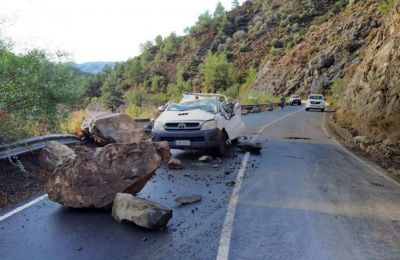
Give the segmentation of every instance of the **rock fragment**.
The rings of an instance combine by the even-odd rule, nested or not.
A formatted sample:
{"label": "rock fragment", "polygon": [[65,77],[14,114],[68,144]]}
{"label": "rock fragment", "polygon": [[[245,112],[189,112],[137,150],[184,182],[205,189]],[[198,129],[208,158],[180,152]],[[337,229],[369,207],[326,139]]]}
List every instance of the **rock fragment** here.
{"label": "rock fragment", "polygon": [[76,158],[77,157],[76,153],[72,149],[67,146],[55,141],[50,141],[45,143],[46,146],[41,151],[39,155],[38,162],[39,160],[39,166],[46,170],[50,171],[54,171],[57,167],[64,163],[68,160],[72,160]]}
{"label": "rock fragment", "polygon": [[190,204],[198,202],[202,200],[202,196],[198,195],[193,195],[191,196],[184,196],[176,198],[175,201],[181,204],[181,205]]}
{"label": "rock fragment", "polygon": [[168,165],[169,169],[176,169],[178,170],[183,169],[182,163],[181,160],[175,158],[171,158],[169,162],[168,161]]}
{"label": "rock fragment", "polygon": [[212,157],[207,155],[204,155],[198,158],[199,163],[200,162],[210,162],[212,159]]}
{"label": "rock fragment", "polygon": [[245,142],[241,142],[236,146],[238,147],[244,151],[247,152],[256,153],[260,153],[260,152],[262,148],[262,144],[260,143]]}
{"label": "rock fragment", "polygon": [[142,198],[136,197],[130,194],[118,193],[115,198],[113,205],[112,212],[112,216],[118,223],[124,220],[132,222],[137,225],[141,227],[153,230],[159,229],[167,225],[168,221],[172,218],[172,210],[167,208],[159,203],[153,202]]}

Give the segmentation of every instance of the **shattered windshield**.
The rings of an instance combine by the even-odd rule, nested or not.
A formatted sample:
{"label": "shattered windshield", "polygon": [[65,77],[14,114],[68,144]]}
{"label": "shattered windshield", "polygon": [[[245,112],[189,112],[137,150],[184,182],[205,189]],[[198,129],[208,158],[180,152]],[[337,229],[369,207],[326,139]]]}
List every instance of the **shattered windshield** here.
{"label": "shattered windshield", "polygon": [[199,100],[195,100],[179,103],[171,103],[169,107],[168,108],[169,111],[186,111],[190,110],[199,109],[213,114],[217,113],[217,101],[212,99],[197,99]]}
{"label": "shattered windshield", "polygon": [[323,96],[310,96],[309,99],[319,100],[323,100]]}

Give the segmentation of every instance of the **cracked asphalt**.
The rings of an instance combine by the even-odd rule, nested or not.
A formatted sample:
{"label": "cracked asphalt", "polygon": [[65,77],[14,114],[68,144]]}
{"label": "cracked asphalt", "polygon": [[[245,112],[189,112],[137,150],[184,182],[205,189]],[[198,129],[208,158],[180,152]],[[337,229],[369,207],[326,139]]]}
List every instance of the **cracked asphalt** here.
{"label": "cracked asphalt", "polygon": [[[323,132],[321,125],[324,113],[300,111],[265,128],[257,140],[264,144],[260,155],[250,155],[239,196],[230,240],[229,259],[400,259],[400,187],[389,181],[347,153]],[[232,148],[229,155],[220,161],[216,158],[210,163],[200,163],[196,160],[204,153],[173,151],[174,156],[182,160],[184,170],[168,170],[164,165],[137,196],[153,200],[173,209],[173,216],[165,230],[149,231],[128,223],[117,224],[108,211],[67,209],[46,199],[0,222],[0,259],[216,259],[222,227],[230,197],[244,154],[236,148]],[[243,117],[247,128],[246,136],[253,137],[265,124],[303,108],[292,107],[281,110],[248,115]],[[178,196],[201,195],[202,201],[181,207],[175,200]],[[0,211],[0,216],[10,212],[11,208]]]}

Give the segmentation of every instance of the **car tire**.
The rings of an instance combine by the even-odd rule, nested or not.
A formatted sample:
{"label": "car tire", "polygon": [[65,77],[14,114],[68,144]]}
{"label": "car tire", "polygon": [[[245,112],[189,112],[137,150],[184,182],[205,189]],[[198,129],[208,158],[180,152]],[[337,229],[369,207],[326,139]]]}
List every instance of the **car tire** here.
{"label": "car tire", "polygon": [[321,112],[324,112],[325,110],[326,109],[321,109]]}
{"label": "car tire", "polygon": [[309,108],[305,108],[306,111],[309,111]]}

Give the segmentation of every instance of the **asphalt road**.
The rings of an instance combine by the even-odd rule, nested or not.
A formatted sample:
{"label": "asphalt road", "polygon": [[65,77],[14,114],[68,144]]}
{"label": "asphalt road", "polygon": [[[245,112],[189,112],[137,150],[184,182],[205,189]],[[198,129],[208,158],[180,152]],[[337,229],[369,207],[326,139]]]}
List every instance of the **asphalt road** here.
{"label": "asphalt road", "polygon": [[[328,137],[321,127],[323,112],[306,112],[297,106],[283,110],[248,115],[244,117],[248,136],[254,136],[265,145],[260,155],[250,155],[246,165],[230,232],[228,252],[229,259],[400,259],[400,187],[349,154]],[[87,210],[70,210],[45,199],[0,222],[0,259],[215,259],[220,248],[221,231],[225,225],[228,206],[232,204],[231,195],[244,154],[234,148],[227,158],[207,164],[198,163],[197,159],[202,153],[174,151],[174,156],[183,160],[185,170],[174,170],[160,169],[139,195],[161,203],[173,209],[173,216],[166,229],[158,231],[148,231],[127,223],[119,224],[112,219],[110,212]],[[201,202],[181,207],[173,200],[180,196],[198,194],[203,197]],[[272,122],[260,134],[256,136],[262,126]],[[0,211],[1,217],[12,209]]]}

